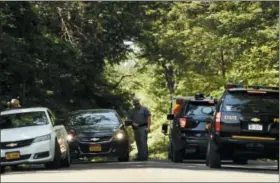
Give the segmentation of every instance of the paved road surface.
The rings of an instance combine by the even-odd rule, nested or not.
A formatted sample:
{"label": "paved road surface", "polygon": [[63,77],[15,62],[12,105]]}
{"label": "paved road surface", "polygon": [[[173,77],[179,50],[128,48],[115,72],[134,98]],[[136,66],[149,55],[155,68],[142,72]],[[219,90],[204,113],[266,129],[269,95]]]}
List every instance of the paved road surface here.
{"label": "paved road surface", "polygon": [[276,163],[270,163],[266,164],[254,161],[245,166],[238,166],[228,163],[219,170],[208,169],[203,162],[199,162],[189,161],[182,164],[177,164],[166,161],[149,161],[147,162],[128,162],[122,163],[118,162],[92,163],[76,163],[71,165],[71,168],[67,169],[62,169],[53,171],[49,170],[44,170],[43,167],[37,167],[29,169],[22,169],[14,171],[8,171],[1,175],[1,182],[56,182],[134,182],[180,182],[226,182],[279,182],[279,175],[276,169]]}

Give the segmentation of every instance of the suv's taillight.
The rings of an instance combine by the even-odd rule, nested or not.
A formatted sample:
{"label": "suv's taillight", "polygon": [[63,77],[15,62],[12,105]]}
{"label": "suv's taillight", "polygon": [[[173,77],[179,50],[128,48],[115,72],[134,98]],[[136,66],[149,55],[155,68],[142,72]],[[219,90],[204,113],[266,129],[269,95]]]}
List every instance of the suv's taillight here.
{"label": "suv's taillight", "polygon": [[215,130],[216,132],[220,132],[220,128],[221,116],[221,112],[217,112],[216,114],[215,123]]}
{"label": "suv's taillight", "polygon": [[187,122],[186,118],[179,118],[179,123],[181,128],[185,128],[187,123]]}

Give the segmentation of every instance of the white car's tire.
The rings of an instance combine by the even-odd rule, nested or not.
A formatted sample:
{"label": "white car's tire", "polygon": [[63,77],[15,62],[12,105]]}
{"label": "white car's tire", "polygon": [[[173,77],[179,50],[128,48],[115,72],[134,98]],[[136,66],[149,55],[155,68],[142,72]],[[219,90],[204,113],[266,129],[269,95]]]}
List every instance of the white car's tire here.
{"label": "white car's tire", "polygon": [[54,158],[52,162],[44,164],[46,165],[44,166],[48,169],[59,169],[61,166],[61,153],[59,145],[56,139],[55,141],[55,149]]}
{"label": "white car's tire", "polygon": [[71,158],[70,153],[68,148],[67,153],[65,159],[64,158],[61,162],[61,166],[64,167],[70,167],[71,163]]}

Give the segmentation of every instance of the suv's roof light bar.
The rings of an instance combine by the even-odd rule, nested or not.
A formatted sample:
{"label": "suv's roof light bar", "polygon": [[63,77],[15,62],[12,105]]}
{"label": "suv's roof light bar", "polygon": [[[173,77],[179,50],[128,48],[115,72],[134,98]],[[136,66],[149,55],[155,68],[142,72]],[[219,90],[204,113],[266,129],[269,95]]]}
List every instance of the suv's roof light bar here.
{"label": "suv's roof light bar", "polygon": [[262,85],[250,85],[234,84],[227,84],[226,86],[225,84],[225,89],[238,88],[245,88],[260,89],[266,89],[275,90],[279,90],[279,87],[268,86]]}
{"label": "suv's roof light bar", "polygon": [[203,94],[201,93],[197,93],[197,95],[196,93],[194,97],[195,99],[196,100],[204,100],[205,98]]}
{"label": "suv's roof light bar", "polygon": [[177,96],[172,98],[174,99],[172,100],[183,99],[185,100],[193,98],[193,96]]}
{"label": "suv's roof light bar", "polygon": [[198,97],[194,96],[180,97],[182,96],[173,97],[173,99],[175,102],[175,104],[179,104],[180,106],[185,100],[198,101],[209,101],[209,103],[216,103],[216,99],[215,98],[211,96],[209,97],[205,97],[204,98],[203,94],[201,94],[203,97],[199,97],[198,95]]}
{"label": "suv's roof light bar", "polygon": [[239,84],[227,84],[226,86],[225,84],[225,89],[236,88],[245,88],[243,85]]}
{"label": "suv's roof light bar", "polygon": [[266,89],[275,90],[279,90],[279,87],[269,86],[261,85],[263,86],[259,85],[249,85],[248,88],[261,89]]}

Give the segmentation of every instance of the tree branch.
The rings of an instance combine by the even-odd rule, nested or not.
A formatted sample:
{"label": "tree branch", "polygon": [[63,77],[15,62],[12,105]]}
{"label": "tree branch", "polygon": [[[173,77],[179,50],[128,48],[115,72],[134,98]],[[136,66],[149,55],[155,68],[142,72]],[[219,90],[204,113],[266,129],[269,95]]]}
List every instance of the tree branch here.
{"label": "tree branch", "polygon": [[123,75],[120,79],[114,86],[114,88],[117,88],[119,86],[123,79],[126,79],[124,78],[132,76],[135,74],[131,74],[127,75]]}
{"label": "tree branch", "polygon": [[174,88],[171,87],[171,85],[173,81],[173,76],[174,78],[173,73],[173,69],[171,68],[169,68],[165,65],[167,64],[163,62],[165,61],[160,61],[162,68],[163,66],[165,78],[167,83],[168,83],[168,88],[170,92],[170,93],[174,93]]}
{"label": "tree branch", "polygon": [[138,69],[132,74],[125,75],[121,76],[120,80],[113,86],[114,89],[118,87],[123,80],[128,77],[134,76],[136,73],[140,71],[146,67],[146,65],[143,65],[142,67]]}
{"label": "tree branch", "polygon": [[76,25],[77,24],[71,23],[76,29],[79,34],[86,40],[88,39],[86,35],[82,33],[83,32],[79,29],[81,28]]}
{"label": "tree branch", "polygon": [[70,34],[65,22],[62,16],[61,12],[61,8],[57,7],[58,14],[60,18],[62,24],[62,28],[66,31],[64,33],[67,35],[69,43],[70,42],[73,46],[74,44],[73,43],[71,34]]}

